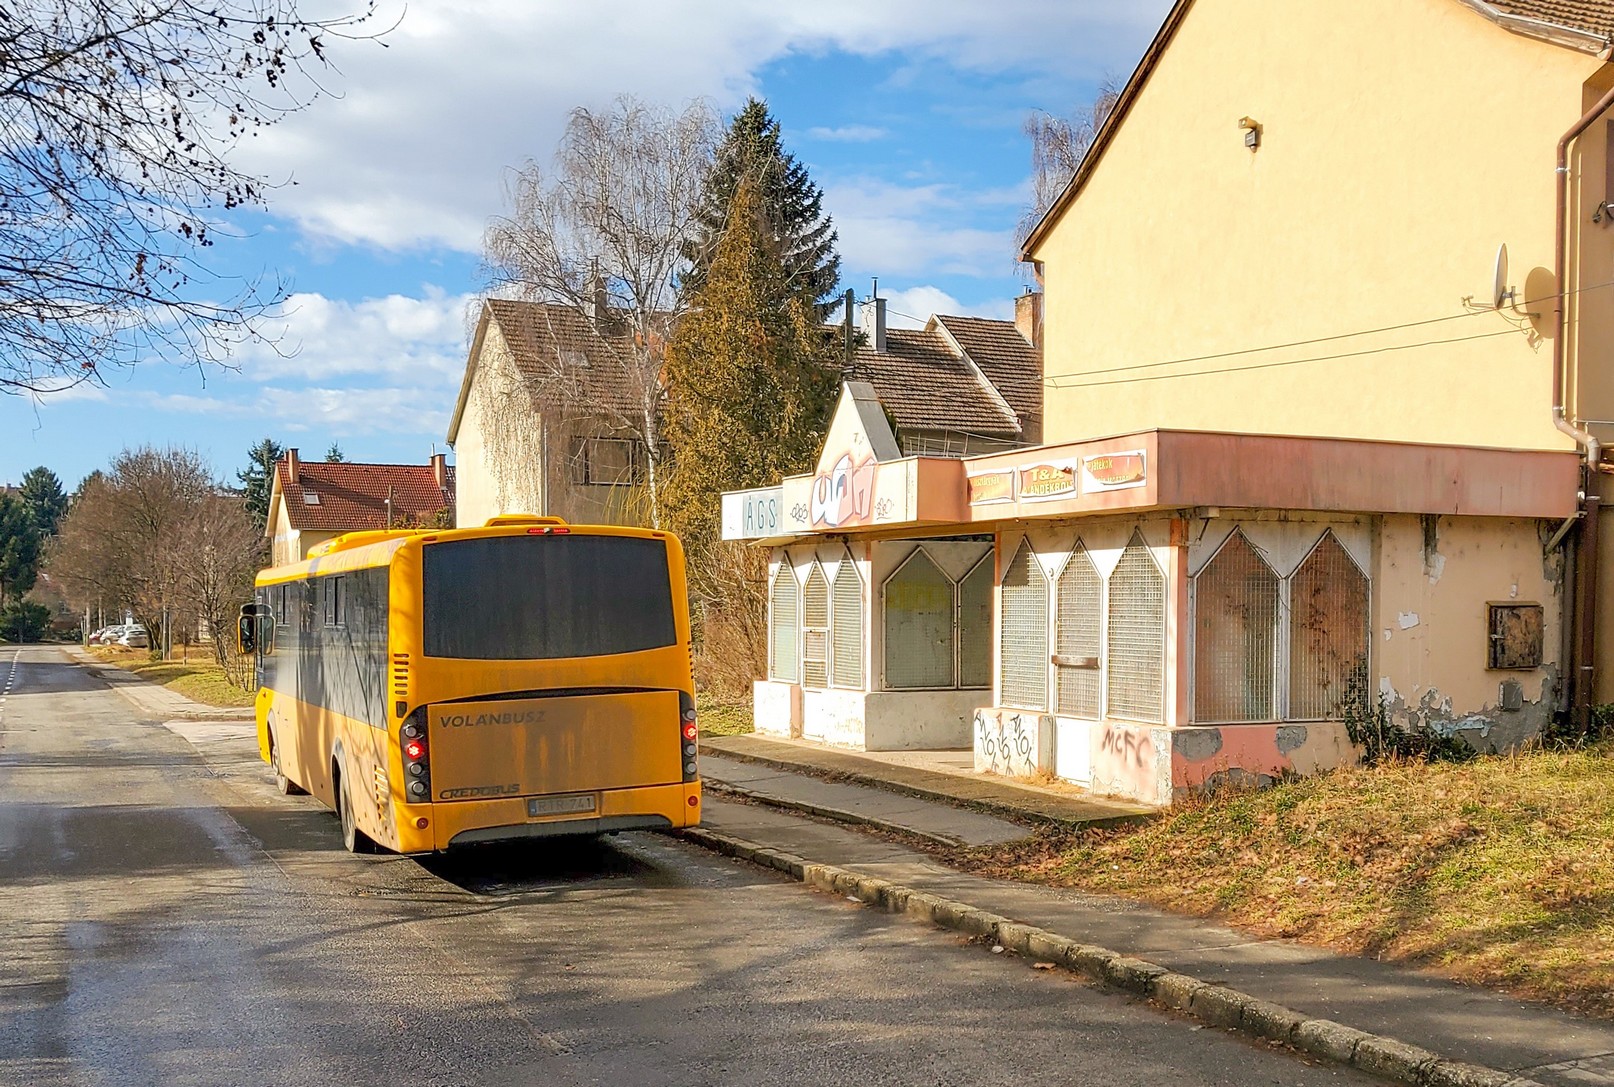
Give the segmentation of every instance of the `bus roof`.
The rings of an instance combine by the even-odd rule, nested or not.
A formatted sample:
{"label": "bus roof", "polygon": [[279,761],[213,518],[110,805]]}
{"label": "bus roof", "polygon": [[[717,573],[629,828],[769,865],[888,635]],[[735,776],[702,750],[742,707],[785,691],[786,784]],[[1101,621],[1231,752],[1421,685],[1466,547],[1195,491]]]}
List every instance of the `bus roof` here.
{"label": "bus roof", "polygon": [[304,561],[264,569],[256,576],[255,585],[261,586],[298,580],[319,575],[389,565],[396,552],[408,541],[425,537],[423,542],[431,542],[518,535],[530,533],[633,536],[649,538],[676,539],[671,532],[621,525],[572,525],[559,518],[509,513],[489,519],[484,525],[453,529],[401,528],[350,532],[315,546]]}

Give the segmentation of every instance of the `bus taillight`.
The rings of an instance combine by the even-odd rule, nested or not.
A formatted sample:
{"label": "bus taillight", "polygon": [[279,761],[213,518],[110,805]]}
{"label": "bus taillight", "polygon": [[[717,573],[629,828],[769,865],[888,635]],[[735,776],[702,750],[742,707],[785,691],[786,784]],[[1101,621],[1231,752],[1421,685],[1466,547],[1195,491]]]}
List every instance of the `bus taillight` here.
{"label": "bus taillight", "polygon": [[696,781],[698,774],[698,737],[697,714],[693,699],[686,693],[680,691],[681,759],[684,782]]}
{"label": "bus taillight", "polygon": [[400,729],[400,742],[404,775],[404,787],[407,801],[413,803],[428,803],[431,795],[427,737],[424,725],[424,709],[417,711]]}

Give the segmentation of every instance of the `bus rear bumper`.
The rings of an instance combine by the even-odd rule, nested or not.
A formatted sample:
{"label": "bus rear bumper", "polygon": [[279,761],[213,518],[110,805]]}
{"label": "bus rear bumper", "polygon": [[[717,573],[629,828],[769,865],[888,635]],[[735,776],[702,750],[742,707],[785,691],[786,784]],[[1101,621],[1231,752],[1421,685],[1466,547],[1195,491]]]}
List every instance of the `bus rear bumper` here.
{"label": "bus rear bumper", "polygon": [[[496,841],[600,834],[626,830],[674,829],[699,825],[701,810],[701,787],[699,781],[598,791],[595,812],[586,816],[529,816],[526,797],[440,802],[429,805],[412,805],[399,809],[400,851],[408,853],[439,851],[455,846]],[[428,819],[427,829],[412,825],[421,815]]]}
{"label": "bus rear bumper", "polygon": [[615,816],[531,823],[483,828],[462,831],[450,838],[449,847],[489,842],[510,841],[521,839],[595,835],[620,831],[672,829],[672,821],[665,816],[646,815],[642,816]]}

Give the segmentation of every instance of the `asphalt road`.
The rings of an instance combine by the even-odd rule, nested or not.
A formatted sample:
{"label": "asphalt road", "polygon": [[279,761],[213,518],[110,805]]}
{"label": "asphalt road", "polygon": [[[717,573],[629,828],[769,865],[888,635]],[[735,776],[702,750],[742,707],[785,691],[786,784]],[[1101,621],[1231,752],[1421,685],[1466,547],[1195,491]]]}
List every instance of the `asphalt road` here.
{"label": "asphalt road", "polygon": [[630,835],[567,847],[480,850],[428,861],[343,854],[333,818],[310,799],[278,797],[242,726],[138,721],[125,700],[53,649],[0,647],[0,1085],[354,1085],[456,1087],[487,1084],[750,1085],[1332,1084],[1373,1082],[1180,1019],[906,920],[885,916],[660,835]]}

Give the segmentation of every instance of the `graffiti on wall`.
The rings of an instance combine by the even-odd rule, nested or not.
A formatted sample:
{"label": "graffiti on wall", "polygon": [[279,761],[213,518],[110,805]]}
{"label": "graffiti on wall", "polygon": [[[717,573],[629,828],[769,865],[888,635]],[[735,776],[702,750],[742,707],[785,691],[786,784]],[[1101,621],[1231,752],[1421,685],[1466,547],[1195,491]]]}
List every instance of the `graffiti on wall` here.
{"label": "graffiti on wall", "polygon": [[1052,718],[1039,714],[1009,710],[978,709],[973,718],[974,762],[977,772],[988,772],[1017,777],[1034,776],[1050,768],[1052,757]]}
{"label": "graffiti on wall", "polygon": [[855,462],[849,451],[841,455],[828,470],[820,473],[813,480],[811,496],[811,523],[815,526],[839,527],[867,523],[872,514],[877,464],[871,454]]}

